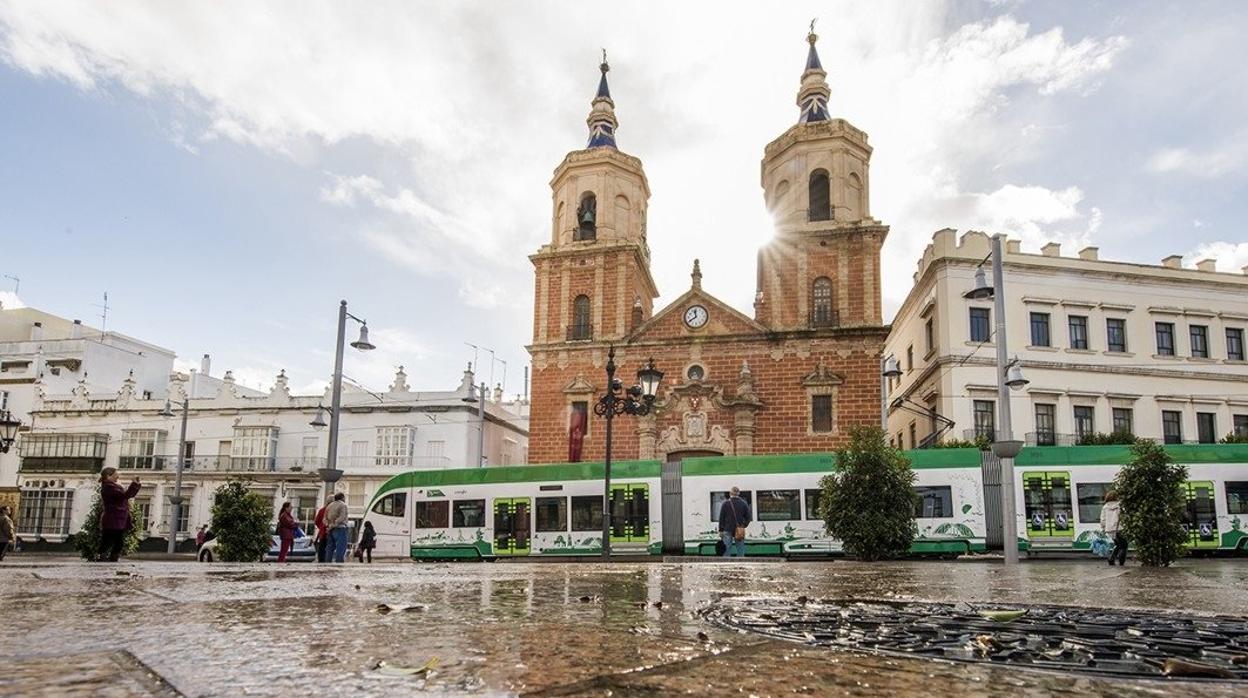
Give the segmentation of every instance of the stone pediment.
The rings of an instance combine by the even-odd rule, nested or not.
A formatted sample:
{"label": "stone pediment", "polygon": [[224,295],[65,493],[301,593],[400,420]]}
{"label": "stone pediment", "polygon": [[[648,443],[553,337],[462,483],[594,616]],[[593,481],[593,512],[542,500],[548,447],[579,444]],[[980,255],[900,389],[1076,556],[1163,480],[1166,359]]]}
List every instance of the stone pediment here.
{"label": "stone pediment", "polygon": [[[636,328],[629,338],[629,342],[680,337],[725,336],[756,334],[766,334],[766,328],[729,305],[699,288],[694,287]],[[707,310],[707,322],[699,328],[691,328],[684,322],[684,312],[694,305],[700,305]]]}
{"label": "stone pediment", "polygon": [[563,392],[566,394],[590,394],[595,392],[594,386],[587,381],[583,375],[578,375],[574,380],[564,387]]}
{"label": "stone pediment", "polygon": [[844,383],[843,377],[831,371],[821,361],[816,367],[814,371],[803,378],[802,385],[809,387],[834,386]]}

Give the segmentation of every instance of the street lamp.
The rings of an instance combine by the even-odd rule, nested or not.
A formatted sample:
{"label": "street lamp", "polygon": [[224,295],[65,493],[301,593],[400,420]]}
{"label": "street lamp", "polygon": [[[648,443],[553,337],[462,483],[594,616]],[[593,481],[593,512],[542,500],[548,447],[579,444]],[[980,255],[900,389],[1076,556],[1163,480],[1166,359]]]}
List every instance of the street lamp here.
{"label": "street lamp", "polygon": [[1002,532],[1005,565],[1018,564],[1017,521],[1015,493],[1014,459],[1021,451],[1023,442],[1013,438],[1011,421],[1010,390],[1019,390],[1027,384],[1017,360],[1008,361],[1002,249],[1003,235],[998,233],[991,237],[991,254],[993,281],[991,286],[987,283],[982,263],[976,270],[974,288],[964,294],[964,298],[975,300],[993,299],[995,320],[994,333],[996,348],[996,377],[999,407],[999,428],[994,436],[992,451],[1001,463]]}
{"label": "street lamp", "polygon": [[9,410],[4,410],[0,415],[0,453],[7,453],[16,439],[16,436],[21,425],[21,421],[14,418]]}
{"label": "street lamp", "polygon": [[189,395],[185,400],[178,402],[167,400],[160,416],[168,418],[173,418],[172,404],[178,404],[181,408],[181,420],[179,444],[175,462],[175,477],[174,494],[167,496],[171,506],[170,511],[170,530],[167,552],[174,555],[176,548],[176,537],[181,517],[181,509],[183,501],[182,492],[182,484],[185,461],[186,437],[189,408]]}
{"label": "street lamp", "polygon": [[[350,345],[359,351],[368,351],[376,348],[369,340],[366,321],[347,312],[347,301],[342,299],[339,309],[330,413],[328,447],[326,467],[317,471],[324,483],[324,499],[328,501],[332,484],[340,480],[343,474],[337,467],[337,457],[340,416],[346,324],[348,317],[361,324],[359,338]],[[318,413],[310,425],[318,429],[324,427],[323,408],[318,405]]]}
{"label": "street lamp", "polygon": [[[481,468],[485,466],[484,443],[486,392],[487,388],[486,383],[482,382],[477,386],[471,386],[469,395],[461,399],[466,403],[478,403],[478,441],[476,455],[476,466]],[[479,391],[480,400],[476,396]]]}
{"label": "street lamp", "polygon": [[610,484],[613,429],[613,420],[616,415],[628,414],[636,416],[644,416],[650,413],[663,373],[656,369],[652,357],[637,373],[638,383],[625,390],[621,381],[615,378],[615,350],[613,344],[609,349],[606,371],[608,390],[594,405],[594,414],[606,418],[605,439],[602,555],[604,560],[610,556],[611,498]]}
{"label": "street lamp", "polygon": [[888,428],[888,398],[887,380],[901,377],[902,371],[896,358],[890,355],[887,358],[881,357],[881,428],[887,438]]}

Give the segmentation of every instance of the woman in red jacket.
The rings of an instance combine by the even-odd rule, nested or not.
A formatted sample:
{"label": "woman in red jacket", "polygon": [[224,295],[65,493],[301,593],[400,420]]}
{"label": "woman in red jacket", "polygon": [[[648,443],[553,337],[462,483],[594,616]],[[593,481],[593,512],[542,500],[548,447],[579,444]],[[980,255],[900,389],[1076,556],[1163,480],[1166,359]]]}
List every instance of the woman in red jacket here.
{"label": "woman in red jacket", "polygon": [[110,466],[102,469],[100,477],[102,510],[100,520],[101,533],[98,559],[113,562],[118,561],[122,551],[126,534],[131,525],[130,500],[139,493],[141,486],[137,476],[125,490],[118,483],[119,475],[117,469]]}
{"label": "woman in red jacket", "polygon": [[279,515],[277,529],[280,542],[280,548],[277,562],[285,562],[287,555],[293,547],[295,532],[298,527],[298,525],[291,512],[292,504],[288,501],[283,503]]}

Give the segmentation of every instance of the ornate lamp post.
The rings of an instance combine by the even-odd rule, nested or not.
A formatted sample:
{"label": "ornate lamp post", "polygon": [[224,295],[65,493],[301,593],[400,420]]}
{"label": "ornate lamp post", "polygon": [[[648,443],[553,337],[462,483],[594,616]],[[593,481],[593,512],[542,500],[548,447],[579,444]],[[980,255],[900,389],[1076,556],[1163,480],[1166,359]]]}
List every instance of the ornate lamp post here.
{"label": "ornate lamp post", "polygon": [[613,420],[616,415],[628,414],[636,416],[645,416],[650,412],[663,373],[655,368],[653,359],[649,359],[646,366],[637,372],[638,383],[625,390],[621,381],[615,378],[615,352],[613,344],[609,349],[606,367],[608,391],[594,405],[595,414],[606,419],[605,440],[602,552],[604,560],[610,556],[611,507],[611,460],[612,456]]}
{"label": "ornate lamp post", "polygon": [[16,439],[17,432],[21,426],[21,421],[13,417],[10,411],[6,410],[0,413],[0,453],[7,453]]}

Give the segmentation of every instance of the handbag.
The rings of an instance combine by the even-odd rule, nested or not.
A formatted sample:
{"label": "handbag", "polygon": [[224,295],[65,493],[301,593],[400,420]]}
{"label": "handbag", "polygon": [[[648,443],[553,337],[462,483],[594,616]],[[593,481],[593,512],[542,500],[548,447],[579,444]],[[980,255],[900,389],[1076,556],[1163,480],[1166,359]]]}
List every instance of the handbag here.
{"label": "handbag", "polygon": [[741,542],[745,540],[746,534],[746,527],[738,525],[735,525],[738,521],[735,504],[731,499],[729,501],[733,516],[735,528],[734,533],[734,541]]}
{"label": "handbag", "polygon": [[1111,548],[1110,541],[1105,538],[1097,537],[1091,544],[1091,552],[1098,557],[1105,558],[1110,554]]}

